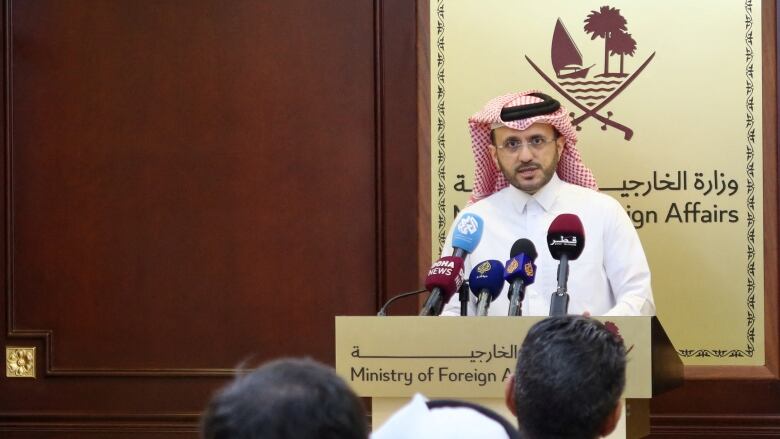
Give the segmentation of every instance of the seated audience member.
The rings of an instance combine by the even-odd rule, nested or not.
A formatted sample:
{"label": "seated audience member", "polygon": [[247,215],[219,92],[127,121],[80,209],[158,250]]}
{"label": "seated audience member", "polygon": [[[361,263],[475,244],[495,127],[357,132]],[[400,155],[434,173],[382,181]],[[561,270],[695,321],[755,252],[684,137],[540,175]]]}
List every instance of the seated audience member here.
{"label": "seated audience member", "polygon": [[281,359],[266,364],[247,375],[238,377],[214,396],[207,407],[202,423],[203,439],[365,439],[369,436],[367,420],[361,401],[333,369],[309,359]]}
{"label": "seated audience member", "polygon": [[591,439],[609,435],[615,428],[622,412],[620,399],[625,384],[626,352],[621,338],[616,331],[611,332],[601,322],[586,317],[569,315],[560,317],[550,317],[535,324],[528,333],[520,349],[515,375],[508,381],[506,389],[506,404],[517,418],[521,435],[527,439],[561,439],[566,438]]}
{"label": "seated audience member", "polygon": [[519,439],[519,433],[507,420],[492,410],[469,402],[450,400],[435,400],[427,401],[422,395],[416,394],[410,402],[395,413],[376,431],[371,435],[371,439],[496,439]]}

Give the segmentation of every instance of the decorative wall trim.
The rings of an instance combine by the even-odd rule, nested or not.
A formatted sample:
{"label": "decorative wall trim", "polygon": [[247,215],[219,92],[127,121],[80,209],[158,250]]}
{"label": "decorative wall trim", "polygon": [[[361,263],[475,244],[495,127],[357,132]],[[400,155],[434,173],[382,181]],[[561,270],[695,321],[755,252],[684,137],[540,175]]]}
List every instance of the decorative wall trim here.
{"label": "decorative wall trim", "polygon": [[6,377],[11,378],[36,378],[36,347],[31,347],[7,346],[5,352]]}
{"label": "decorative wall trim", "polygon": [[12,20],[13,0],[4,0],[3,5],[3,45],[4,53],[3,62],[4,90],[3,98],[4,120],[4,127],[5,189],[4,195],[5,223],[5,253],[6,261],[5,272],[6,282],[4,286],[6,305],[6,327],[7,337],[15,340],[36,340],[41,342],[43,348],[39,355],[42,355],[43,376],[72,376],[95,377],[105,376],[122,377],[230,377],[242,371],[238,369],[189,369],[185,368],[175,369],[58,369],[52,363],[52,348],[54,336],[51,330],[15,330],[14,281],[13,275],[14,261],[13,256],[14,252],[13,193],[13,128],[13,73],[11,68],[13,57],[13,25]]}
{"label": "decorative wall trim", "polygon": [[667,436],[676,438],[695,437],[724,437],[747,436],[753,437],[760,436],[771,436],[780,435],[780,415],[755,416],[751,415],[702,415],[694,416],[672,415],[651,415],[651,437],[663,437]]}
{"label": "decorative wall trim", "polygon": [[747,255],[746,278],[746,345],[744,349],[678,349],[679,355],[686,358],[695,357],[716,357],[721,358],[752,357],[755,352],[755,258],[755,198],[756,194],[755,173],[755,143],[754,86],[753,9],[752,0],[745,0],[745,34],[744,38],[745,52],[745,130],[747,197],[746,205],[747,211],[746,249]]}
{"label": "decorative wall trim", "polygon": [[126,414],[101,415],[92,413],[8,413],[0,412],[0,431],[48,432],[96,432],[119,433],[197,433],[199,429],[200,413],[149,414],[148,415]]}
{"label": "decorative wall trim", "polygon": [[446,224],[447,217],[446,208],[446,149],[445,126],[445,70],[444,66],[445,56],[444,51],[445,47],[444,0],[437,0],[437,7],[436,46],[437,50],[436,61],[437,74],[436,89],[436,101],[437,123],[436,127],[437,161],[437,178],[436,182],[437,198],[437,230],[438,250],[436,254],[440,254],[447,235]]}

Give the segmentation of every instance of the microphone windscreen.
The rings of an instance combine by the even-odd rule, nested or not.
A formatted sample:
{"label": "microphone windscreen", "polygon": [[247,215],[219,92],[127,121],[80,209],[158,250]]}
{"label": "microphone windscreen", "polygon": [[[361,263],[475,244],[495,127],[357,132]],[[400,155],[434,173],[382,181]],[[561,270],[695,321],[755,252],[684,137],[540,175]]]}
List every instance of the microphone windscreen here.
{"label": "microphone windscreen", "polygon": [[504,268],[500,261],[494,260],[487,260],[475,266],[472,270],[469,277],[469,286],[472,292],[477,296],[481,290],[487,290],[491,296],[491,301],[495,300],[500,294],[504,285],[504,280],[503,276]]}
{"label": "microphone windscreen", "polygon": [[504,273],[504,279],[510,283],[516,279],[522,279],[525,285],[529,285],[533,283],[535,279],[536,267],[534,263],[534,259],[529,257],[524,253],[520,253],[507,261]]}
{"label": "microphone windscreen", "polygon": [[464,275],[463,268],[464,263],[462,258],[451,256],[446,256],[441,258],[432,265],[425,280],[425,287],[429,292],[435,288],[440,288],[445,296],[445,301],[449,299],[452,294],[459,289],[462,283]]}
{"label": "microphone windscreen", "polygon": [[452,247],[462,249],[471,254],[480,242],[483,230],[483,222],[482,218],[475,214],[467,213],[462,216],[455,225],[452,242]]}
{"label": "microphone windscreen", "polygon": [[521,253],[526,254],[532,261],[536,259],[538,255],[533,242],[526,238],[522,238],[515,241],[510,251],[510,258],[513,258],[517,256]]}
{"label": "microphone windscreen", "polygon": [[551,224],[548,230],[547,238],[548,248],[553,258],[559,260],[563,255],[567,255],[569,260],[575,260],[582,253],[585,243],[585,237],[583,225],[579,217],[573,214],[561,214],[556,217]]}

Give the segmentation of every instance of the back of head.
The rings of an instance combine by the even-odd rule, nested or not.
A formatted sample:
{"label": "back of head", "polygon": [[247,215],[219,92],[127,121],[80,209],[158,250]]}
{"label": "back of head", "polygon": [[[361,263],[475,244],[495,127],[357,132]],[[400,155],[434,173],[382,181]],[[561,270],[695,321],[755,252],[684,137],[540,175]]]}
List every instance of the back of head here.
{"label": "back of head", "polygon": [[202,430],[204,439],[252,439],[256,438],[273,439],[334,439],[338,438],[355,439],[364,439],[368,437],[367,420],[360,400],[342,379],[329,367],[308,359],[283,359],[268,363],[249,374],[238,378],[214,396],[208,406],[203,419]]}
{"label": "back of head", "polygon": [[611,332],[599,321],[579,316],[562,316],[548,318],[534,325],[526,337],[519,353],[514,388],[515,407],[521,431],[531,438],[570,438],[589,439],[597,437],[606,419],[614,412],[625,385],[626,352],[621,337]]}

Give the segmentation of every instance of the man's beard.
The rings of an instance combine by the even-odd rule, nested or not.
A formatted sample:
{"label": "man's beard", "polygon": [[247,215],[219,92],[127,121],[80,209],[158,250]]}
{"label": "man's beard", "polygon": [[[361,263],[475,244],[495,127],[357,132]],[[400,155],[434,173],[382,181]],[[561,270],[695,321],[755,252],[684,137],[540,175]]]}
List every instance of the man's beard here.
{"label": "man's beard", "polygon": [[[552,178],[557,168],[558,158],[556,158],[549,168],[543,167],[540,163],[534,162],[517,165],[509,169],[502,164],[499,159],[499,167],[506,180],[514,187],[529,194],[534,194],[546,185]],[[521,173],[530,170],[541,172],[542,176],[541,180],[526,180],[522,178]]]}

